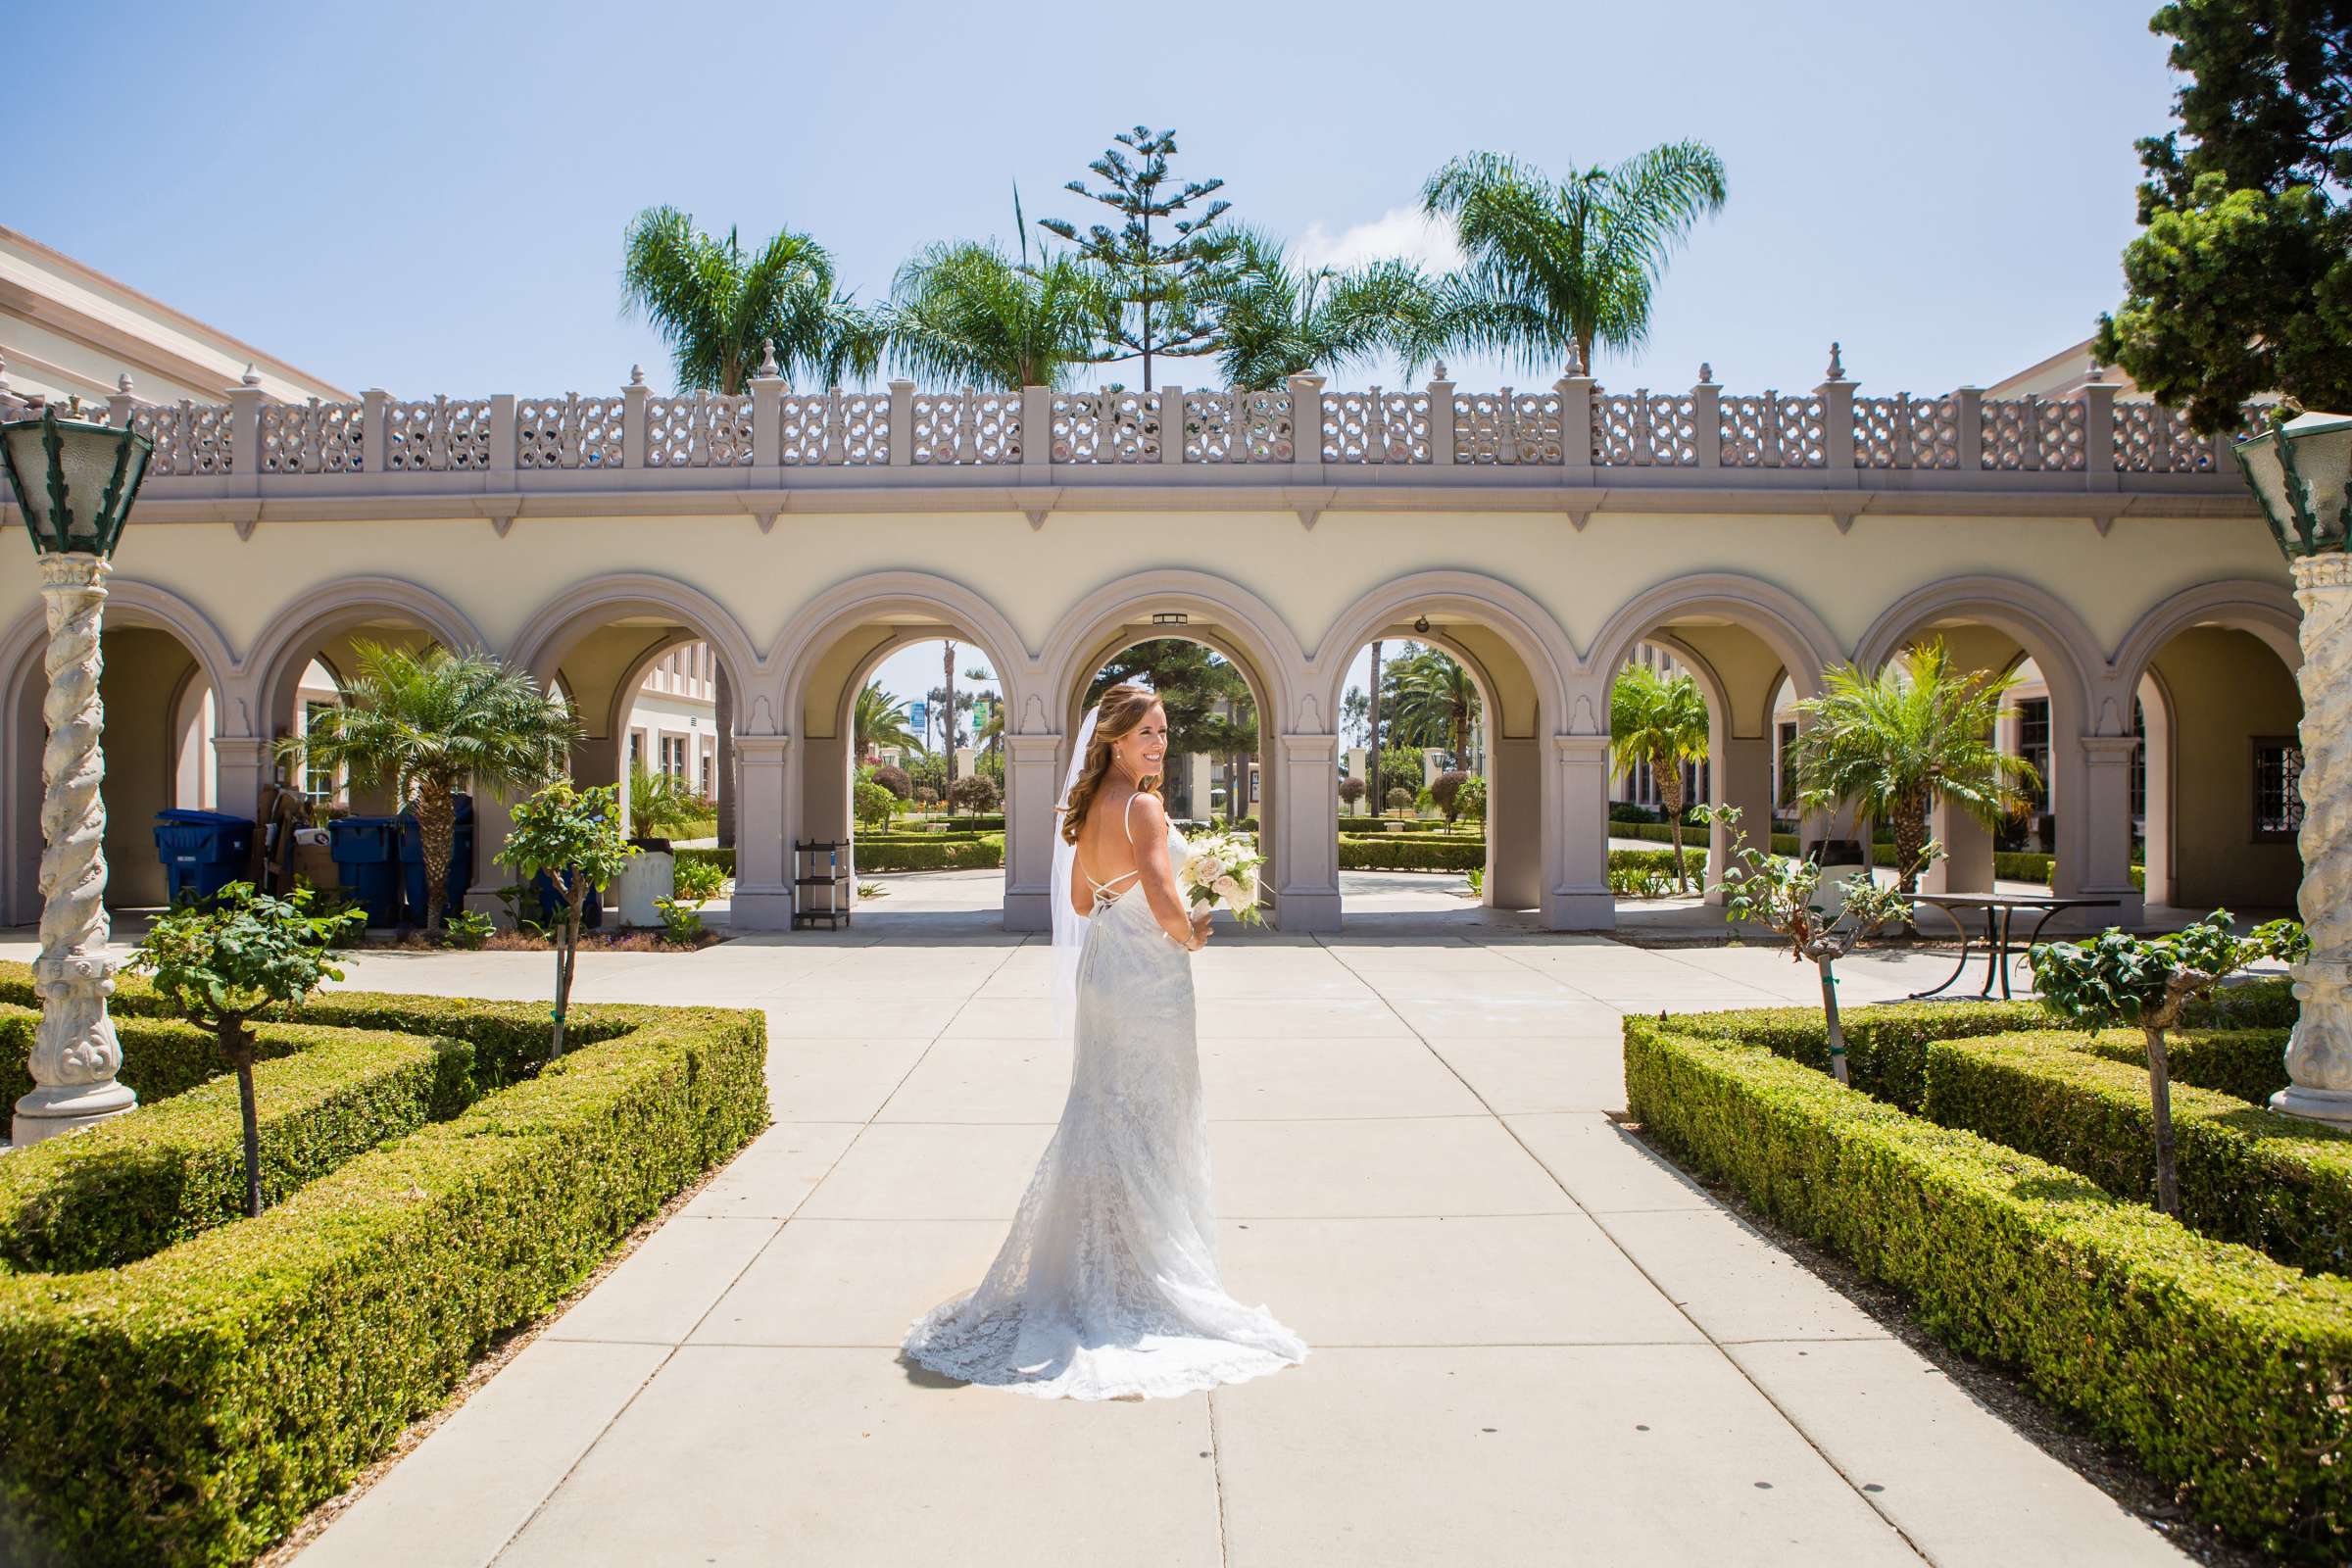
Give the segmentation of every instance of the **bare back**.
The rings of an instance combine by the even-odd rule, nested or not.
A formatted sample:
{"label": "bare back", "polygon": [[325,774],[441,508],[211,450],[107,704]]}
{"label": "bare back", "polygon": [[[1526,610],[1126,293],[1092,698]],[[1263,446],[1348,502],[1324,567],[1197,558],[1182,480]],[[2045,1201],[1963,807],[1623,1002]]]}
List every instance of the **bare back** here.
{"label": "bare back", "polygon": [[1099,903],[1135,895],[1145,899],[1161,930],[1180,945],[1195,945],[1195,919],[1177,883],[1169,849],[1165,809],[1157,797],[1124,785],[1109,785],[1099,795],[1081,827],[1072,861],[1071,883],[1065,894],[1078,913],[1092,916]]}

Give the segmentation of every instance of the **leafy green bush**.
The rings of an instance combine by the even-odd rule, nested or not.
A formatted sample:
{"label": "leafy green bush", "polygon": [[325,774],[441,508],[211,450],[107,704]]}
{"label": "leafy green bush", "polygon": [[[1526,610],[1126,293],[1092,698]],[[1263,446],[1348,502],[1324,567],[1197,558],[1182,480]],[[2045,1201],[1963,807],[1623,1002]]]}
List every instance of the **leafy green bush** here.
{"label": "leafy green bush", "polygon": [[875,831],[887,829],[895,812],[899,798],[891,790],[876,782],[861,780],[854,786],[854,813],[860,827]]}
{"label": "leafy green bush", "polygon": [[[223,1075],[71,1137],[46,1140],[0,1160],[0,1261],[19,1271],[66,1272],[125,1264],[246,1213],[238,1087]],[[270,1053],[256,1067],[261,1189],[266,1203],[274,1203],[367,1150],[458,1112],[471,1097],[471,1048],[464,1042],[381,1032],[266,1024],[257,1029]]]}
{"label": "leafy green bush", "polygon": [[[2290,1083],[2283,1059],[2289,1024],[2205,1031],[2174,1031],[2168,1038],[2168,1057],[2173,1081],[2223,1094],[2254,1105],[2267,1106],[2271,1097]],[[2145,1069],[2144,1042],[2133,1032],[2102,1031],[2076,1042],[2079,1049],[2106,1058]]]}
{"label": "leafy green bush", "polygon": [[1837,1085],[1823,1073],[1733,1040],[1690,1033],[1695,1018],[1625,1021],[1626,1081],[1633,1114],[1689,1168],[1728,1182],[1770,1216],[1909,1294],[1924,1324],[1962,1350],[2019,1368],[2044,1397],[2081,1413],[2101,1436],[2131,1449],[2199,1516],[2273,1552],[2339,1560],[2352,1512],[2352,1283],[2297,1273],[2247,1248],[2213,1241],[2054,1165],[1961,1130],[1942,1127]]}
{"label": "leafy green bush", "polygon": [[736,853],[733,847],[695,847],[673,849],[674,863],[682,877],[689,865],[708,865],[717,867],[723,879],[735,876]]}
{"label": "leafy green bush", "polygon": [[681,900],[702,903],[717,897],[723,892],[728,873],[714,859],[705,858],[687,859],[679,853],[674,869],[674,896]]}
{"label": "leafy green bush", "polygon": [[[2145,1067],[2080,1051],[2042,1032],[1930,1044],[1924,1114],[1942,1125],[1964,1128],[2084,1176],[2119,1197],[2148,1201],[2153,1196],[2153,1115],[2146,1094]],[[2180,1220],[2202,1234],[2254,1247],[2291,1267],[2341,1275],[2352,1244],[2352,1136],[2258,1108],[2226,1094],[2176,1084],[2172,1097]]]}
{"label": "leafy green bush", "polygon": [[[68,1274],[0,1274],[0,1562],[178,1567],[247,1562],[382,1453],[409,1421],[436,1406],[496,1337],[560,1301],[634,1224],[751,1138],[767,1120],[764,1021],[758,1011],[582,1006],[574,1011],[567,1055],[547,1064],[546,1005],[338,994],[302,1010],[301,1023],[328,1021],[468,1039],[481,1085],[513,1068],[521,1081],[323,1174],[258,1218],[224,1223],[123,1267]],[[24,970],[0,965],[0,990],[16,986]],[[127,987],[128,1007],[153,1004],[143,987]]]}

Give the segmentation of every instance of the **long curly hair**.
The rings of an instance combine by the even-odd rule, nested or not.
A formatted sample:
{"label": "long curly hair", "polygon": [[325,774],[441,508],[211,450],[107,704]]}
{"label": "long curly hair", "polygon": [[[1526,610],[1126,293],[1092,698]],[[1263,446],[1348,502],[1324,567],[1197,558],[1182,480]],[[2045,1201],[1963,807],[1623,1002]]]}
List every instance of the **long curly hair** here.
{"label": "long curly hair", "polygon": [[[1131,683],[1122,683],[1106,689],[1100,698],[1097,720],[1084,762],[1062,808],[1061,835],[1067,844],[1077,845],[1089,810],[1113,767],[1112,744],[1133,732],[1161,699],[1150,689]],[[1138,789],[1157,795],[1160,782],[1156,775],[1148,775],[1138,781]]]}

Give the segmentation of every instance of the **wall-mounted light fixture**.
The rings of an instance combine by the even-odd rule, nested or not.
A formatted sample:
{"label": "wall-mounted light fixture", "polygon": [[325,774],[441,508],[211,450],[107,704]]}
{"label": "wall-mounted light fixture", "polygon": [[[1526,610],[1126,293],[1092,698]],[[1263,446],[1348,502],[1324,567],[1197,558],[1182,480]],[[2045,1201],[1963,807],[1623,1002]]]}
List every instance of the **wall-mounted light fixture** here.
{"label": "wall-mounted light fixture", "polygon": [[1180,612],[1161,612],[1152,613],[1152,625],[1184,625],[1188,623],[1188,613]]}
{"label": "wall-mounted light fixture", "polygon": [[1425,613],[1417,616],[1413,624],[1413,628],[1416,633],[1425,635],[1431,630],[1431,624]]}

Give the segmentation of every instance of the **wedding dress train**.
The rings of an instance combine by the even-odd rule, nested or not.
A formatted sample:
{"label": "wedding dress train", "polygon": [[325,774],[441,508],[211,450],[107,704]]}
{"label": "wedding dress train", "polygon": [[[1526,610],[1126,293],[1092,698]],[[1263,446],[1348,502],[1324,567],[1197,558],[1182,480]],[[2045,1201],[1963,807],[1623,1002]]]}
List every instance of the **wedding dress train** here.
{"label": "wedding dress train", "polygon": [[[980,1286],[915,1320],[903,1348],[911,1360],[951,1377],[1042,1397],[1106,1398],[1173,1396],[1255,1377],[1303,1360],[1308,1348],[1262,1307],[1246,1307],[1226,1295],[1220,1277],[1188,952],[1162,933],[1140,891],[1112,892],[1098,885],[1094,914],[1077,962],[1074,1073],[1064,1112],[1019,1204],[1010,1232]],[[1184,840],[1171,830],[1171,856],[1181,861]]]}

